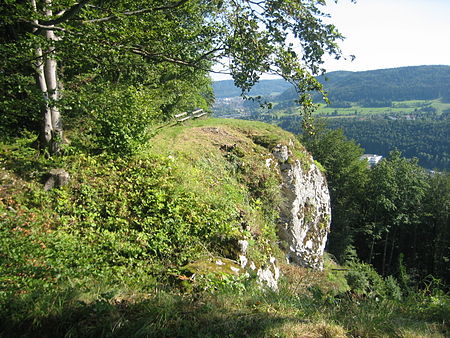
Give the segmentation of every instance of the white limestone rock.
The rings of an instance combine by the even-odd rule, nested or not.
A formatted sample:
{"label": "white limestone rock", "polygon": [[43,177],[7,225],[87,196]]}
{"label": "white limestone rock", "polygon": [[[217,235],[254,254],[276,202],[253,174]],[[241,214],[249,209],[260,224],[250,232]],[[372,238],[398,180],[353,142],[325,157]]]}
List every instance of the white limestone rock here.
{"label": "white limestone rock", "polygon": [[309,165],[304,165],[298,160],[290,161],[289,156],[286,160],[285,155],[290,153],[286,146],[276,146],[273,151],[274,157],[278,159],[282,182],[281,188],[284,199],[280,212],[279,237],[287,244],[285,249],[288,262],[302,266],[321,270],[323,266],[323,255],[329,229],[331,217],[330,197],[325,177],[310,158]]}
{"label": "white limestone rock", "polygon": [[278,280],[280,276],[280,271],[276,263],[276,259],[274,257],[270,257],[270,263],[258,269],[257,274],[258,281],[260,284],[268,287],[274,291],[278,291]]}

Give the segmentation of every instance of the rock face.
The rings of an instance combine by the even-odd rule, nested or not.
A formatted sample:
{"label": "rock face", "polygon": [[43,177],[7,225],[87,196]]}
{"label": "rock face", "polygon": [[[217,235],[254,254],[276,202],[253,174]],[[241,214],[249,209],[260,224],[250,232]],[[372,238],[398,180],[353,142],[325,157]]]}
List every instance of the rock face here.
{"label": "rock face", "polygon": [[279,236],[284,241],[286,254],[288,262],[302,266],[317,269],[323,269],[323,255],[330,224],[331,216],[330,197],[325,177],[312,161],[308,165],[304,165],[298,160],[291,160],[292,156],[287,146],[278,144],[273,151],[274,157],[278,160],[282,181],[282,194],[284,200],[280,212]]}
{"label": "rock face", "polygon": [[[330,199],[325,178],[310,156],[295,136],[271,125],[249,121],[220,120],[210,121],[210,125],[186,126],[174,139],[172,133],[166,135],[162,133],[155,137],[154,144],[159,144],[157,152],[161,153],[161,148],[168,149],[167,156],[175,165],[178,160],[189,174],[181,180],[194,193],[203,197],[198,199],[211,209],[229,210],[229,219],[221,218],[220,226],[226,233],[204,239],[215,243],[206,243],[205,248],[217,248],[218,255],[235,262],[234,268],[238,268],[241,275],[247,274],[266,287],[277,290],[280,273],[279,262],[284,259],[293,264],[316,269],[323,268],[323,256],[325,244],[329,230],[330,216]],[[223,270],[217,260],[208,266],[215,271],[230,273]],[[279,245],[285,254],[280,256]]]}
{"label": "rock face", "polygon": [[276,263],[277,263],[275,257],[270,257],[269,263],[259,269],[258,268],[257,274],[258,282],[262,285],[264,285],[275,291],[279,290],[278,289],[278,280],[280,276],[280,271]]}
{"label": "rock face", "polygon": [[[323,269],[323,256],[331,219],[331,212],[329,192],[325,177],[310,157],[304,164],[299,160],[294,160],[288,145],[277,145],[271,153],[278,163],[275,167],[279,170],[282,181],[281,190],[283,201],[280,210],[279,237],[284,243],[284,249],[288,263],[319,270]],[[259,283],[277,291],[280,272],[275,258],[271,256],[269,261],[258,269],[254,265],[246,256],[247,252],[248,240],[239,241],[240,250],[239,263],[242,268],[256,271]],[[266,167],[272,167],[273,158],[268,158],[266,162]]]}
{"label": "rock face", "polygon": [[257,269],[255,264],[253,262],[249,262],[246,256],[247,250],[249,244],[247,240],[239,240],[238,245],[239,243],[241,255],[239,257],[239,263],[242,269],[248,269],[251,271],[256,271],[257,280],[260,285],[263,285],[268,287],[274,291],[278,291],[278,280],[280,276],[280,270],[278,266],[277,267],[277,262],[275,257],[270,256],[269,261],[258,269]]}

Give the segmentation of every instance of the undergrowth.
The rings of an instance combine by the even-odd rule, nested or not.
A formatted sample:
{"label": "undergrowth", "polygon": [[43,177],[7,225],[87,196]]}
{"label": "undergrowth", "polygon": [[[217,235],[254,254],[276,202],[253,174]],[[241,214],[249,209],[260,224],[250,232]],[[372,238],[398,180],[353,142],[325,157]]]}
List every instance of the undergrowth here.
{"label": "undergrowth", "polygon": [[[200,121],[188,127],[175,126],[155,133],[151,145],[137,155],[120,157],[82,151],[69,147],[62,157],[48,158],[34,150],[32,134],[0,147],[0,337],[22,336],[37,337],[158,337],[325,337],[424,336],[443,337],[449,333],[450,299],[434,279],[427,281],[425,290],[400,289],[395,279],[381,277],[369,266],[355,261],[341,268],[327,258],[324,273],[282,264],[283,276],[277,292],[262,288],[252,275],[235,275],[216,270],[198,277],[192,268],[219,257],[233,265],[238,255],[238,239],[248,239],[248,258],[262,266],[271,254],[284,261],[277,244],[275,221],[281,199],[278,192],[279,178],[265,163],[265,154],[279,141],[289,143],[282,135],[271,135],[276,131],[273,127],[255,123]],[[44,191],[43,184],[49,170],[61,166],[71,174],[70,184],[61,188]]]}

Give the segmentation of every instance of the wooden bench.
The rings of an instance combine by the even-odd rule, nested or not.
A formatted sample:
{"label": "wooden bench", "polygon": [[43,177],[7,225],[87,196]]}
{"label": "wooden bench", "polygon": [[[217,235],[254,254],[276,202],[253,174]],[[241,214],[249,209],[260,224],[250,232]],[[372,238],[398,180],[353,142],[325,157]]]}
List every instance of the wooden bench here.
{"label": "wooden bench", "polygon": [[208,114],[202,110],[204,109],[200,109],[192,112],[192,116],[195,118],[199,118]]}
{"label": "wooden bench", "polygon": [[199,109],[194,111],[190,114],[195,115],[203,112],[203,109]]}
{"label": "wooden bench", "polygon": [[205,112],[195,115],[192,116],[195,118],[199,118],[208,114]]}
{"label": "wooden bench", "polygon": [[192,118],[192,116],[187,116],[183,118],[177,120],[177,122],[183,122]]}
{"label": "wooden bench", "polygon": [[203,109],[199,109],[189,113],[185,112],[178,114],[177,114],[173,116],[177,119],[177,123],[180,123],[188,120],[192,118],[199,118],[204,116],[208,114],[208,113],[203,111]]}
{"label": "wooden bench", "polygon": [[173,116],[177,119],[182,117],[188,114],[186,113],[188,112],[184,112],[179,114],[177,114]]}

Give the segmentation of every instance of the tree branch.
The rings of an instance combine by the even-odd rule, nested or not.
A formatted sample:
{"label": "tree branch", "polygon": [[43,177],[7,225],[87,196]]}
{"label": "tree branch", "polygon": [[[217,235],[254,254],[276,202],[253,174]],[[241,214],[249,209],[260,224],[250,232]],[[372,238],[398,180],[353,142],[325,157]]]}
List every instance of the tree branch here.
{"label": "tree branch", "polygon": [[167,56],[160,54],[153,54],[141,49],[136,48],[132,47],[130,49],[132,53],[146,57],[152,59],[158,59],[164,61],[170,62],[171,63],[178,64],[186,66],[194,66],[194,64],[183,60],[177,59]]}
{"label": "tree branch", "polygon": [[151,53],[142,49],[137,46],[122,46],[129,50],[133,53],[153,60],[167,62],[171,63],[195,68],[201,70],[207,71],[211,71],[208,67],[208,69],[199,65],[200,61],[207,59],[208,56],[212,55],[217,52],[224,50],[224,47],[219,47],[206,52],[200,56],[194,61],[186,61],[171,57],[163,54]]}
{"label": "tree branch", "polygon": [[82,8],[85,5],[92,0],[81,0],[80,2],[71,7],[67,10],[60,12],[63,13],[60,17],[52,20],[42,21],[42,24],[46,26],[56,25],[66,21],[68,20],[77,14]]}
{"label": "tree branch", "polygon": [[84,20],[83,23],[92,23],[103,22],[112,20],[116,19],[121,15],[128,16],[142,14],[150,12],[166,10],[171,9],[173,9],[181,6],[188,2],[190,0],[181,0],[171,5],[164,6],[153,8],[148,8],[139,10],[131,11],[126,11],[121,13],[117,15],[113,15],[101,18],[88,20]]}
{"label": "tree branch", "polygon": [[66,29],[59,27],[51,26],[40,24],[37,22],[32,22],[22,19],[21,20],[21,21],[35,28],[34,33],[37,34],[44,30],[51,30],[66,31]]}
{"label": "tree branch", "polygon": [[[52,30],[65,31],[65,29],[61,27],[53,26],[62,23],[68,20],[77,14],[90,0],[82,0],[67,10],[64,10],[58,13],[61,16],[55,19],[51,20],[41,21],[41,23],[22,20],[33,27],[38,29],[35,33],[39,33],[44,30]],[[127,11],[123,12],[118,15],[113,15],[106,17],[95,19],[81,21],[84,23],[91,23],[109,21],[118,18],[118,16],[123,15],[128,16],[141,14],[151,12],[171,9],[176,8],[183,5],[190,0],[180,0],[174,4],[153,8],[148,8],[139,10],[131,11]]]}

